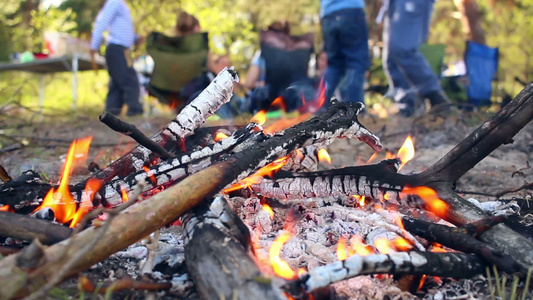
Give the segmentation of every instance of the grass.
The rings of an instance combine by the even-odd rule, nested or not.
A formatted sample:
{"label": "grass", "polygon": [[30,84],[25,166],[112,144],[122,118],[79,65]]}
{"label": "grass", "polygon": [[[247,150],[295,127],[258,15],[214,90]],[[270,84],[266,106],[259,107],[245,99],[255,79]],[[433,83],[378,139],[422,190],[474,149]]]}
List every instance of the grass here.
{"label": "grass", "polygon": [[[492,278],[491,274],[491,270],[487,267],[486,271],[490,294],[491,299],[520,300],[525,300],[531,298],[528,298],[530,291],[529,287],[532,273],[533,269],[529,269],[522,289],[521,294],[518,290],[520,279],[517,275],[513,275],[511,285],[509,288],[507,282],[510,277],[506,276],[500,276],[496,267],[493,265],[492,272],[495,278]],[[510,287],[510,293],[509,297],[507,297],[508,292]]]}

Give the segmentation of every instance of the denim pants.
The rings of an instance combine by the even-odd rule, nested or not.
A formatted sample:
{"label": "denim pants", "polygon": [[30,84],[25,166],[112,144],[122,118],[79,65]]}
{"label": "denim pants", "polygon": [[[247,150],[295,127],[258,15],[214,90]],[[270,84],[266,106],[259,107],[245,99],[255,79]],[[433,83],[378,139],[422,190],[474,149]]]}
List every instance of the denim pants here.
{"label": "denim pants", "polygon": [[139,80],[135,71],[132,66],[132,60],[128,48],[114,44],[109,44],[106,48],[105,58],[110,78],[109,87],[106,103],[106,110],[115,115],[120,114],[122,107],[125,103],[128,107],[127,115],[135,115],[143,113],[143,108],[140,102],[140,89]]}
{"label": "denim pants", "polygon": [[368,30],[366,22],[365,12],[363,8],[356,9],[347,9],[334,12],[322,17],[321,24],[325,50],[327,54],[328,67],[325,72],[326,94],[327,104],[342,80],[343,81],[342,96],[344,102],[360,102],[364,103],[364,93],[363,89],[365,72],[369,67],[370,61],[368,43]]}
{"label": "denim pants", "polygon": [[423,96],[431,92],[441,90],[438,78],[423,55],[419,50],[420,45],[427,39],[434,0],[389,0],[389,6],[384,21],[383,39],[384,43],[383,63],[389,83],[389,93],[397,102],[407,97],[416,97],[416,94]]}

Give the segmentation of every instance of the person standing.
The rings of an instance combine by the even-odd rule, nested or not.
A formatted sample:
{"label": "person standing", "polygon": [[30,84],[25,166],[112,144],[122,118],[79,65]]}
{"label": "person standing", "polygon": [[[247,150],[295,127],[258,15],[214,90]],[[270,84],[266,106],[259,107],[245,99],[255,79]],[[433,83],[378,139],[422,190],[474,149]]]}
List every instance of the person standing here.
{"label": "person standing", "polygon": [[96,20],[92,34],[91,45],[91,56],[93,57],[98,53],[103,41],[103,33],[108,30],[108,41],[105,54],[106,62],[110,79],[108,92],[106,102],[106,111],[115,115],[119,115],[124,104],[128,106],[127,116],[141,115],[143,112],[143,108],[140,102],[140,91],[139,80],[133,66],[133,61],[131,55],[131,48],[136,45],[142,42],[143,38],[136,36],[134,29],[130,11],[128,6],[124,0],[106,0],[105,4],[98,14]]}
{"label": "person standing", "polygon": [[364,103],[364,92],[363,88],[365,76],[365,72],[368,70],[370,63],[368,41],[368,30],[364,6],[364,0],[321,0],[321,25],[324,43],[324,49],[327,54],[327,68],[325,72],[326,96],[327,100],[325,106],[329,105],[329,101],[333,95],[341,80],[343,80],[343,86],[342,101],[347,102],[360,102]]}
{"label": "person standing", "polygon": [[397,104],[401,115],[406,117],[422,115],[425,111],[425,98],[429,98],[432,108],[437,106],[448,108],[445,104],[450,102],[441,87],[437,76],[419,49],[422,43],[426,41],[428,36],[431,16],[435,0],[385,0],[381,12],[384,18],[383,40],[384,42],[383,63],[389,84],[389,90],[388,94]]}

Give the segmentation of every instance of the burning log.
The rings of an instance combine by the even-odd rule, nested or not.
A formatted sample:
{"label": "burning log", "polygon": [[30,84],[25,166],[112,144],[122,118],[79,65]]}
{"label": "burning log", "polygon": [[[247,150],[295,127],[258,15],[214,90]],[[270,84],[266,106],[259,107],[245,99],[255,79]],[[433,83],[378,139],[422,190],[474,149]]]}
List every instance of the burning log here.
{"label": "burning log", "polygon": [[[181,111],[167,126],[158,133],[151,137],[154,142],[161,145],[165,149],[170,152],[177,150],[184,139],[192,134],[196,128],[200,127],[205,122],[207,118],[215,113],[218,108],[229,101],[233,92],[233,87],[234,83],[239,81],[237,74],[231,69],[226,68],[220,72],[204,91]],[[141,170],[143,166],[150,165],[150,162],[154,160],[155,156],[150,150],[143,146],[138,146],[127,154],[100,171],[91,177],[107,182],[116,176],[125,176],[133,172]]]}
{"label": "burning log", "polygon": [[185,247],[186,264],[190,274],[202,299],[216,299],[220,298],[229,299],[286,299],[280,289],[272,284],[272,280],[262,276],[260,269],[250,257],[248,253],[250,249],[250,235],[247,227],[235,214],[225,199],[220,196],[195,208],[184,217],[184,224],[186,232]]}
{"label": "burning log", "polygon": [[[337,103],[329,108],[325,113],[287,129],[284,134],[276,134],[256,147],[246,149],[225,158],[219,162],[189,176],[177,184],[153,196],[150,200],[137,203],[112,219],[112,223],[104,234],[100,237],[90,253],[73,262],[71,269],[63,275],[65,278],[86,269],[119,250],[133,243],[174,220],[207,198],[212,197],[224,187],[240,177],[244,178],[257,169],[299,148],[319,142],[324,142],[337,137],[356,137],[368,144],[376,150],[380,150],[381,146],[378,139],[358,122],[356,116],[362,107],[361,103]],[[36,290],[46,282],[64,261],[73,258],[79,250],[99,236],[99,228],[91,227],[62,242],[45,249],[41,263],[29,273],[18,271],[17,254],[12,255],[0,261],[0,298],[20,297]]]}
{"label": "burning log", "polygon": [[72,234],[72,229],[66,227],[60,224],[52,223],[48,221],[30,217],[26,215],[0,211],[0,236],[9,237],[30,241],[37,239],[43,244],[50,245],[68,238]]}
{"label": "burning log", "polygon": [[356,255],[349,257],[345,260],[336,262],[316,268],[303,275],[297,280],[286,284],[283,288],[292,295],[298,297],[300,290],[309,293],[315,290],[327,286],[332,283],[351,278],[356,276],[374,274],[383,274],[404,275],[408,274],[419,275],[425,274],[434,276],[458,278],[468,278],[485,272],[486,265],[484,261],[474,255],[459,253],[439,253],[410,251],[412,252],[397,252],[389,254],[375,254],[364,256]]}
{"label": "burning log", "polygon": [[467,234],[465,229],[449,227],[445,225],[436,224],[411,218],[403,217],[403,224],[406,230],[429,241],[438,243],[450,248],[467,253],[475,254],[483,258],[488,262],[496,266],[503,271],[510,273],[514,273],[520,269],[516,261],[512,257],[498,249],[486,243],[482,242]]}

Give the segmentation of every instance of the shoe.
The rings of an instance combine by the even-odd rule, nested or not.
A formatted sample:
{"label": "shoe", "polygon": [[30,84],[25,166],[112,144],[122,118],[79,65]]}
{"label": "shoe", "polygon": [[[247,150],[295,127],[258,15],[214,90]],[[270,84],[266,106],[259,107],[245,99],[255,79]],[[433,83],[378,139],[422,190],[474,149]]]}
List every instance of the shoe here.
{"label": "shoe", "polygon": [[431,106],[433,107],[444,104],[448,104],[451,102],[450,101],[446,95],[442,90],[438,91],[432,91],[425,95],[425,98],[429,99]]}
{"label": "shoe", "polygon": [[401,99],[395,104],[398,109],[399,113],[402,117],[419,117],[423,115],[426,111],[426,107],[424,102],[415,95],[407,95]]}

